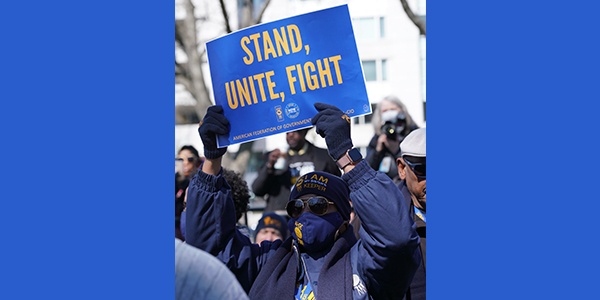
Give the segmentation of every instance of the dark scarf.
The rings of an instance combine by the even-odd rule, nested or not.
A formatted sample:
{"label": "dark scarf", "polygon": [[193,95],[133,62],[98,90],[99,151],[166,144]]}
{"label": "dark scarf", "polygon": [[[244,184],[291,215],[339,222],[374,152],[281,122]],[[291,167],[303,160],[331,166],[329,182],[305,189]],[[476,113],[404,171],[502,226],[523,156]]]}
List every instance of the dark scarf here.
{"label": "dark scarf", "polygon": [[[290,236],[281,246],[262,268],[253,284],[249,293],[249,299],[294,299],[294,294],[298,271],[298,258],[292,249],[292,239]],[[350,249],[356,242],[351,225],[336,241],[324,260],[319,276],[316,299],[352,299],[352,270],[350,256]]]}

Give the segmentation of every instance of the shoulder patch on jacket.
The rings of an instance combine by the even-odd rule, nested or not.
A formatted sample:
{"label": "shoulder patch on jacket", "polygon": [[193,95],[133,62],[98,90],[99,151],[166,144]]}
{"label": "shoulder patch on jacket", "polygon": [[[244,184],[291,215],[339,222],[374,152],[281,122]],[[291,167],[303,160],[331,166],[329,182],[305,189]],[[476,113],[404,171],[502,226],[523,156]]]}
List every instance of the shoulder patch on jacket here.
{"label": "shoulder patch on jacket", "polygon": [[356,291],[359,296],[363,296],[367,291],[365,286],[361,279],[357,274],[353,274],[353,289],[356,290]]}

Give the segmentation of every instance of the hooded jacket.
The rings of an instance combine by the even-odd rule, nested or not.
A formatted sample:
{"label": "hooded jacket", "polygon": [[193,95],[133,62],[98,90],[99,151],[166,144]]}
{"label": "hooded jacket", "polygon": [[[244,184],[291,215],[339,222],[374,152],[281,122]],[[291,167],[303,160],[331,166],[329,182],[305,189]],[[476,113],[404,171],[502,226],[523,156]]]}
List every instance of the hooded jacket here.
{"label": "hooded jacket", "polygon": [[[355,241],[351,226],[334,244],[324,259],[310,262],[308,273],[319,273],[319,278],[316,299],[324,299],[341,285],[345,291],[341,294],[336,294],[336,299],[402,299],[420,262],[419,241],[415,224],[409,214],[408,203],[388,176],[371,168],[362,160],[353,170],[343,175],[342,179],[348,184],[355,212],[361,217],[360,239]],[[273,300],[293,290],[298,265],[294,260],[291,237],[285,241],[263,242],[259,247],[235,229],[235,213],[231,193],[231,189],[220,173],[215,177],[199,171],[190,184],[187,205],[186,242],[212,254],[224,262],[247,292],[251,291],[250,299],[272,292]],[[262,286],[270,282],[279,282],[265,290]],[[324,286],[322,280],[330,283]],[[333,272],[334,268],[342,273]]]}

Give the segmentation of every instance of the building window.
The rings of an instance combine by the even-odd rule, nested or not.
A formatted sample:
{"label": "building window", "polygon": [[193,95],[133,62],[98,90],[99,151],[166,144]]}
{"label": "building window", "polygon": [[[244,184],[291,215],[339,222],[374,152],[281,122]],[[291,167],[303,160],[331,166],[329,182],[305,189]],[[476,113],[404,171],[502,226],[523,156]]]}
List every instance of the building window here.
{"label": "building window", "polygon": [[386,59],[382,59],[381,62],[381,80],[383,81],[387,81],[387,61]]}
{"label": "building window", "polygon": [[361,18],[356,18],[352,19],[353,25],[354,33],[356,40],[373,40],[385,37],[385,21],[384,17],[365,17]]}
{"label": "building window", "polygon": [[365,60],[361,62],[363,67],[364,77],[365,75],[365,81],[369,82],[370,81],[387,81],[387,59],[382,59],[380,60]]}
{"label": "building window", "polygon": [[369,60],[367,61],[362,61],[363,70],[365,78],[365,81],[376,81],[377,79],[376,61],[374,60]]}
{"label": "building window", "polygon": [[373,18],[357,18],[353,20],[354,22],[354,30],[355,36],[357,40],[371,40],[375,38],[375,33],[373,30],[374,26],[375,26]]}

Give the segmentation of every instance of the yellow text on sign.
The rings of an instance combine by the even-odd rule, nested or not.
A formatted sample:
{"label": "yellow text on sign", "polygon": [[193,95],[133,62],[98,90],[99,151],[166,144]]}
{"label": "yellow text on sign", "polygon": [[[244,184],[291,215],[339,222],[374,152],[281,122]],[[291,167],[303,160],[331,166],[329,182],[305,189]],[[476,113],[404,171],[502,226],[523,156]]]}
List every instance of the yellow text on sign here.
{"label": "yellow text on sign", "polygon": [[299,83],[302,92],[306,92],[307,89],[314,90],[334,85],[333,78],[333,73],[336,76],[337,84],[343,84],[339,63],[341,59],[341,55],[336,55],[328,58],[318,59],[314,63],[310,61],[303,64],[297,64],[286,67],[286,71],[291,95],[296,94],[296,82]]}
{"label": "yellow text on sign", "polygon": [[274,100],[281,97],[283,102],[284,95],[285,96],[283,92],[277,94],[274,90],[276,84],[271,77],[275,75],[274,71],[268,71],[266,72],[248,76],[243,78],[230,81],[225,83],[226,94],[229,108],[235,109],[239,106],[243,107],[247,105],[258,104],[259,93],[261,102],[266,102],[267,98],[266,91],[268,91],[270,100]]}
{"label": "yellow text on sign", "polygon": [[272,30],[273,39],[269,30],[261,33],[255,33],[241,38],[240,43],[242,49],[247,55],[243,57],[243,60],[246,65],[252,64],[255,60],[255,55],[258,62],[285,55],[298,52],[302,50],[302,40],[298,26],[294,24],[290,24],[285,27],[276,28]]}

